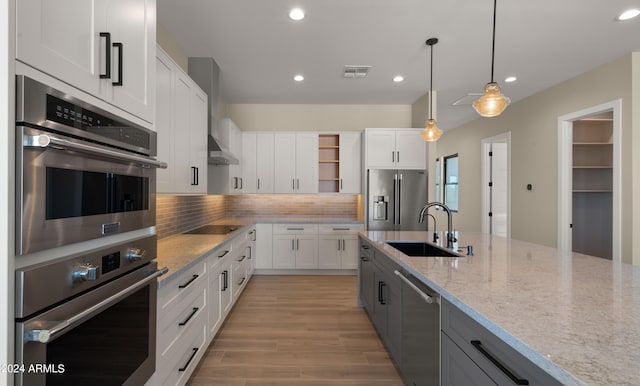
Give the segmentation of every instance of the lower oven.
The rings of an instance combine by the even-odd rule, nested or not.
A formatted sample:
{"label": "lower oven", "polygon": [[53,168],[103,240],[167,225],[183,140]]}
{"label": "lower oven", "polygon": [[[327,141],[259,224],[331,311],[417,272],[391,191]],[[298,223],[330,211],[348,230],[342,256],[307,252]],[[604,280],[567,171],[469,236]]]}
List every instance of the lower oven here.
{"label": "lower oven", "polygon": [[150,236],[82,254],[22,269],[16,271],[16,386],[80,386],[143,385],[155,371],[157,278],[166,272],[166,268],[159,270],[154,259],[156,254],[156,236]]}
{"label": "lower oven", "polygon": [[155,202],[156,168],[167,166],[154,158],[156,151],[156,134],[148,129],[24,76],[16,76],[16,254],[21,255],[73,243],[90,240],[122,232],[155,226]]}

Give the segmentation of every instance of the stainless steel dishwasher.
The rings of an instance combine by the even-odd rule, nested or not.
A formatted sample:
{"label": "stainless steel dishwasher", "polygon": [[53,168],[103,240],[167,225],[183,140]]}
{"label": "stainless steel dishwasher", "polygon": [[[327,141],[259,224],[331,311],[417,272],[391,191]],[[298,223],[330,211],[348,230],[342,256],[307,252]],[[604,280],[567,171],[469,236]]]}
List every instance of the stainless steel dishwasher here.
{"label": "stainless steel dishwasher", "polygon": [[393,272],[402,279],[402,350],[401,373],[406,386],[438,386],[440,382],[440,295],[405,270],[399,271],[397,270]]}

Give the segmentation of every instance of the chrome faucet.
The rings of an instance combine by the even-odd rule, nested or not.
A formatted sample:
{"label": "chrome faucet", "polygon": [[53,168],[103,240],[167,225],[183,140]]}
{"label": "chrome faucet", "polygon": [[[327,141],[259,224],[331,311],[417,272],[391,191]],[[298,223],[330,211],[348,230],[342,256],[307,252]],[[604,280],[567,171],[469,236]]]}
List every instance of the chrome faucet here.
{"label": "chrome faucet", "polygon": [[437,202],[430,202],[424,207],[422,209],[419,216],[419,221],[420,223],[424,222],[424,218],[427,211],[430,207],[437,206],[441,207],[447,214],[448,219],[447,242],[447,248],[454,249],[454,244],[457,240],[454,235],[452,227],[452,213],[450,209],[443,203]]}

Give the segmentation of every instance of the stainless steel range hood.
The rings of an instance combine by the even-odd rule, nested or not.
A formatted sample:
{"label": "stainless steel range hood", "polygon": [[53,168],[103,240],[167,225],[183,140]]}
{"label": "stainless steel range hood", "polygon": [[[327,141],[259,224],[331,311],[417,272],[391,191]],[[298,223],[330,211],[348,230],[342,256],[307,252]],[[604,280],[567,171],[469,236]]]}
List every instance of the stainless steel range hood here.
{"label": "stainless steel range hood", "polygon": [[208,164],[220,165],[239,164],[239,159],[227,149],[221,146],[212,135],[208,135]]}
{"label": "stainless steel range hood", "polygon": [[213,58],[199,57],[190,57],[188,60],[188,71],[189,75],[202,89],[208,96],[208,130],[209,134],[208,141],[208,163],[215,165],[239,164],[239,158],[230,151],[227,145],[221,141],[219,132],[217,136],[219,81],[219,67]]}

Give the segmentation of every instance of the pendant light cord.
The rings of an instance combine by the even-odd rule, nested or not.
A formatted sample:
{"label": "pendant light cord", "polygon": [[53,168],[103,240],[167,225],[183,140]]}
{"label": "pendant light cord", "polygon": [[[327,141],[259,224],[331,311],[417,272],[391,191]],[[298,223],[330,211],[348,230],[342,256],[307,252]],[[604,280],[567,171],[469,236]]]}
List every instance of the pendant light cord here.
{"label": "pendant light cord", "polygon": [[429,119],[432,119],[433,101],[433,97],[432,93],[433,87],[432,89],[433,81],[433,44],[430,45],[431,50],[430,69],[430,87],[429,100],[430,104],[429,109]]}
{"label": "pendant light cord", "polygon": [[494,0],[493,24],[492,48],[492,52],[491,71],[491,83],[494,83],[494,67],[495,47],[495,41],[496,21],[496,12],[497,0]]}

